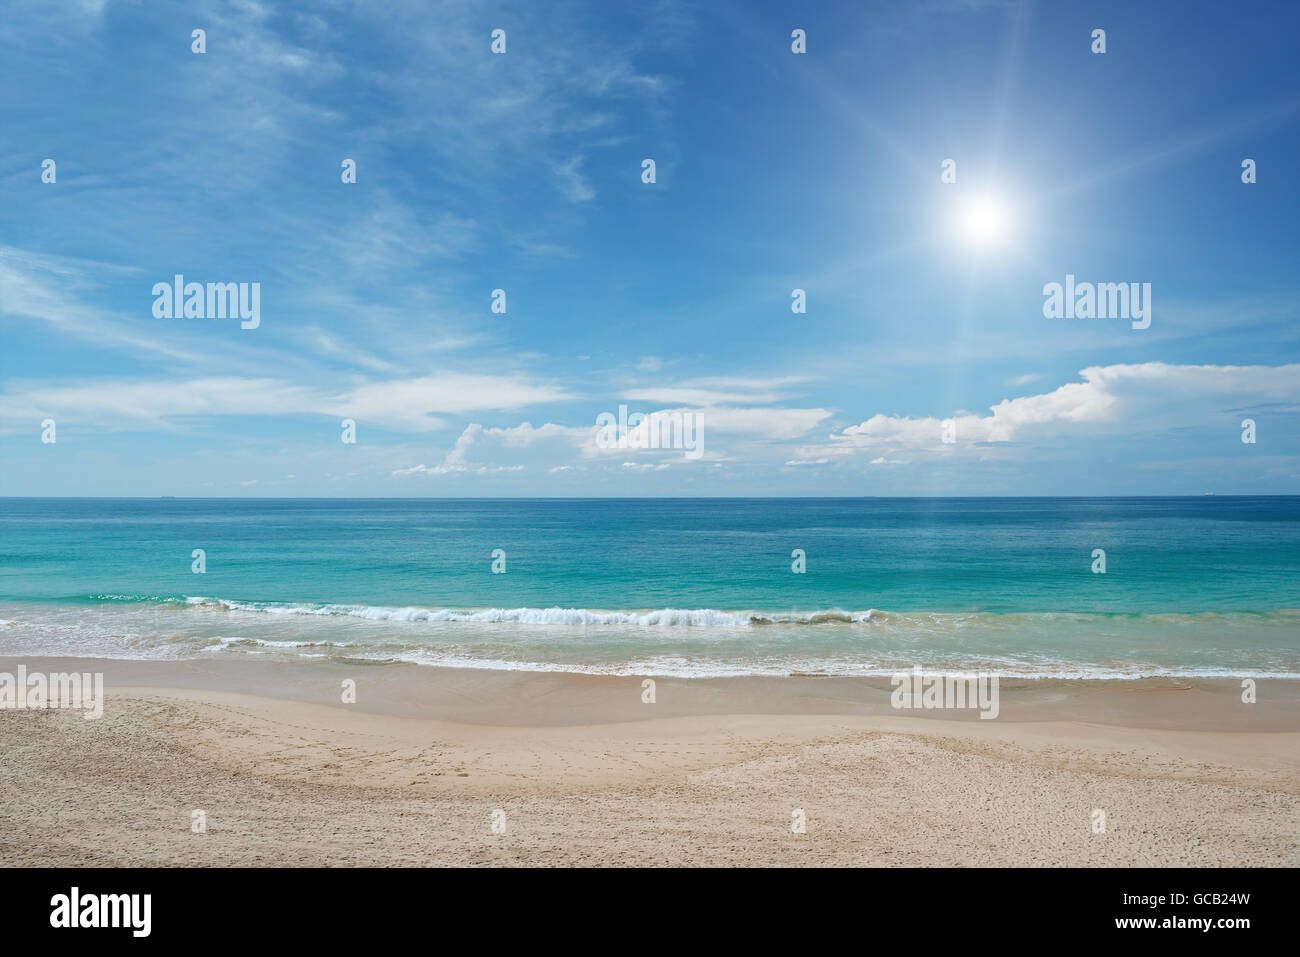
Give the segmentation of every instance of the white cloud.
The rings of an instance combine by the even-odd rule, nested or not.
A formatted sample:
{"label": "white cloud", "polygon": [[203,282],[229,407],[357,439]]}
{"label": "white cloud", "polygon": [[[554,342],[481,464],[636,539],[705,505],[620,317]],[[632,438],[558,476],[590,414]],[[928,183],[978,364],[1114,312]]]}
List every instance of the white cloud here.
{"label": "white cloud", "polygon": [[[431,466],[425,464],[394,470],[394,475],[419,474],[442,475],[524,463],[529,467],[554,472],[578,467],[575,462],[606,463],[636,471],[662,471],[670,464],[719,460],[727,457],[711,439],[715,435],[753,444],[747,451],[762,456],[767,442],[783,442],[803,436],[831,414],[823,409],[748,408],[646,409],[647,419],[631,430],[629,445],[643,461],[619,462],[627,457],[630,448],[598,445],[594,414],[590,425],[566,426],[550,422],[537,427],[526,421],[512,427],[487,427],[477,422],[466,427],[442,461]],[[698,417],[688,430],[682,430],[682,440],[689,440],[690,448],[649,448],[649,413],[670,419],[676,415]]]}
{"label": "white cloud", "polygon": [[535,382],[521,375],[495,375],[439,372],[433,375],[413,379],[367,383],[337,397],[332,407],[359,420],[364,418],[387,428],[406,428],[424,430],[441,427],[431,416],[436,413],[455,414],[488,410],[510,410],[573,398],[565,390],[550,384]]}
{"label": "white cloud", "polygon": [[580,156],[573,156],[563,162],[554,164],[553,169],[562,193],[572,202],[586,202],[595,198],[596,192],[582,174],[580,168],[584,159]]}
{"label": "white cloud", "polygon": [[794,377],[766,379],[731,377],[710,377],[683,381],[672,385],[649,384],[625,387],[620,395],[622,399],[675,405],[708,406],[769,404],[790,398],[793,392],[787,387],[803,383],[802,379]]}
{"label": "white cloud", "polygon": [[1300,408],[1300,365],[1256,366],[1169,365],[1162,362],[1089,367],[1080,371],[1082,382],[1068,383],[1051,392],[1003,400],[990,408],[990,415],[955,413],[956,443],[942,443],[944,420],[936,417],[914,417],[878,414],[830,436],[831,444],[800,449],[800,457],[809,458],[821,452],[842,456],[866,450],[873,453],[910,450],[950,454],[985,454],[989,443],[1010,443],[1024,440],[1115,432],[1131,435],[1210,423],[1211,418],[1270,403],[1292,412]]}
{"label": "white cloud", "polygon": [[799,438],[806,435],[832,414],[830,410],[823,408],[748,408],[704,407],[696,411],[703,423],[706,434],[748,436],[777,441]]}
{"label": "white cloud", "polygon": [[14,383],[0,398],[0,422],[27,428],[32,420],[46,415],[112,430],[174,426],[179,418],[195,416],[281,416],[303,414],[351,418],[385,430],[427,431],[443,427],[442,415],[493,410],[508,410],[569,398],[563,389],[519,375],[440,373],[419,378],[369,383],[338,392],[265,378],[211,377],[180,380],[107,380],[88,385]]}
{"label": "white cloud", "polygon": [[525,421],[518,426],[488,428],[476,423],[465,428],[441,463],[431,467],[421,465],[393,471],[394,475],[418,474],[441,475],[464,472],[519,470],[525,466],[504,458],[508,455],[517,458],[520,451],[540,444],[550,446],[547,450],[551,457],[571,458],[574,446],[591,439],[594,434],[594,427],[572,428],[547,422],[538,428]]}
{"label": "white cloud", "polygon": [[[128,276],[140,271],[97,262],[34,254],[14,247],[0,246],[0,317],[34,319],[48,323],[65,334],[100,345],[169,358],[193,361],[201,357],[201,351],[180,347],[175,337],[132,333],[131,318],[85,303],[81,296],[97,287],[106,277]],[[151,299],[142,299],[141,317],[151,317]]]}

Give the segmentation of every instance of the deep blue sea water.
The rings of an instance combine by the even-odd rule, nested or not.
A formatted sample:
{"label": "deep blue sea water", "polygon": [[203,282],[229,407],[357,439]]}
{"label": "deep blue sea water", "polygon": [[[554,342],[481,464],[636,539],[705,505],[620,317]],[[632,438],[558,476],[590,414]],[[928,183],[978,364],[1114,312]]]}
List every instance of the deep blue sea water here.
{"label": "deep blue sea water", "polygon": [[[886,673],[913,666],[1010,674],[1131,677],[1145,674],[1300,675],[1300,497],[1206,497],[1193,498],[388,500],[0,499],[0,654],[86,654],[112,657],[297,656],[637,674]],[[1093,573],[1095,548],[1105,550],[1105,574]],[[492,573],[495,549],[505,551],[505,573]],[[205,573],[193,572],[195,548],[205,551]],[[792,571],[796,548],[805,554],[806,572]]]}

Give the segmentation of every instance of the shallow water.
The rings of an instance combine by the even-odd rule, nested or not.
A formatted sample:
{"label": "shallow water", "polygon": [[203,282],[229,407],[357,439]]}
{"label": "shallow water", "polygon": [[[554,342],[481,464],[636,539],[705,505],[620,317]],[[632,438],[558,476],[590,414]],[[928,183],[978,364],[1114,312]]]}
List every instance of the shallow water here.
{"label": "shallow water", "polygon": [[[374,500],[0,500],[0,654],[69,654],[140,658],[248,655],[338,657],[462,666],[685,675],[822,673],[878,675],[912,667],[1051,676],[1300,676],[1300,499],[1290,497],[1098,499]],[[1105,550],[1106,573],[1093,573],[1095,548]],[[505,573],[492,573],[494,549],[505,552]],[[806,572],[792,572],[794,549],[805,552]],[[204,550],[205,572],[195,575],[193,550]]]}

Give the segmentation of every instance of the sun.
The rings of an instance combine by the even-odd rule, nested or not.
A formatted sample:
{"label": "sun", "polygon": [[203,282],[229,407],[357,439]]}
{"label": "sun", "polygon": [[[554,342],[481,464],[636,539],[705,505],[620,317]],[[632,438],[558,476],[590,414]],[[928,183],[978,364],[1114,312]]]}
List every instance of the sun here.
{"label": "sun", "polygon": [[958,230],[963,239],[972,246],[985,247],[1001,244],[1009,237],[1011,225],[1011,217],[1009,208],[1005,201],[995,196],[986,194],[968,201],[959,211]]}

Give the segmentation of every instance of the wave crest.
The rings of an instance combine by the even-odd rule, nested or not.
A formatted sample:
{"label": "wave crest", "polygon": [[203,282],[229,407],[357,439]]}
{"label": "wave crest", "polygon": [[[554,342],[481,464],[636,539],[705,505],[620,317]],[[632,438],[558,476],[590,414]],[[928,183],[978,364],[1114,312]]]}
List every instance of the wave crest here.
{"label": "wave crest", "polygon": [[885,618],[885,613],[873,609],[864,611],[824,610],[806,613],[777,614],[709,609],[688,609],[670,608],[639,611],[596,610],[583,608],[533,607],[473,609],[367,606],[357,605],[256,602],[188,596],[185,600],[189,606],[221,607],[230,610],[285,615],[349,616],[376,621],[513,623],[535,625],[625,625],[655,627],[726,627],[743,628],[767,624],[787,624],[862,623]]}

